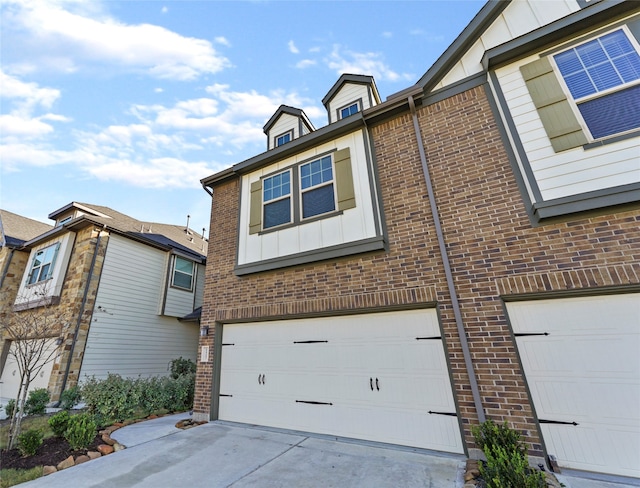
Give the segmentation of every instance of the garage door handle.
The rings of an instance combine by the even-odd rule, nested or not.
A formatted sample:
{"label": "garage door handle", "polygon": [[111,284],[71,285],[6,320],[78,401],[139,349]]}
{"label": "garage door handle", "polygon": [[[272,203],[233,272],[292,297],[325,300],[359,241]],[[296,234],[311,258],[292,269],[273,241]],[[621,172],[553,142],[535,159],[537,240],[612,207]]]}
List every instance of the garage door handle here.
{"label": "garage door handle", "polygon": [[379,386],[379,382],[378,378],[376,378],[375,382],[376,384],[376,388],[378,392],[380,390]]}
{"label": "garage door handle", "polygon": [[264,374],[259,374],[258,377],[258,383],[263,385],[265,384],[265,380],[266,378]]}
{"label": "garage door handle", "polygon": [[370,386],[372,392],[374,388],[373,387],[373,378],[370,378]]}
{"label": "garage door handle", "polygon": [[538,336],[547,336],[551,334],[547,332],[542,332],[544,333],[514,333],[514,337],[519,337]]}

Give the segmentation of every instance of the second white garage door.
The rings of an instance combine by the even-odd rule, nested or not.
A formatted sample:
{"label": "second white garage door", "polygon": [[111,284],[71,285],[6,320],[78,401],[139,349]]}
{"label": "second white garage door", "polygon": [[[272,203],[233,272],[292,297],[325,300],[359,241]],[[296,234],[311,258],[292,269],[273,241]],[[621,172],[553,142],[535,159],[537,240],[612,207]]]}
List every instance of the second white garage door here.
{"label": "second white garage door", "polygon": [[617,295],[545,300],[508,303],[507,307],[525,373],[548,453],[555,455],[560,465],[564,467],[640,478],[640,294]]}
{"label": "second white garage door", "polygon": [[464,451],[435,309],[307,319],[224,325],[222,341],[219,418],[226,420],[459,453]]}

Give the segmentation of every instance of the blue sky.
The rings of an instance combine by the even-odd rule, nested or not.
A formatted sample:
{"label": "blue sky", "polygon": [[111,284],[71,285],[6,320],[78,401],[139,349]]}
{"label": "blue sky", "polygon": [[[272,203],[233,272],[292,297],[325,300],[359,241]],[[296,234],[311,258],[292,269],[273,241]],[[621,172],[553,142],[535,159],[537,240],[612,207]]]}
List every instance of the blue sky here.
{"label": "blue sky", "polygon": [[481,8],[485,0],[359,1],[201,1],[0,0],[0,208],[48,223],[47,214],[73,201],[106,205],[140,220],[181,224],[191,215],[191,228],[208,231],[210,200],[198,180],[266,150],[266,141],[262,128],[281,103],[303,109],[318,129],[328,123],[321,101],[342,73],[373,75],[382,99],[415,83],[444,51]]}

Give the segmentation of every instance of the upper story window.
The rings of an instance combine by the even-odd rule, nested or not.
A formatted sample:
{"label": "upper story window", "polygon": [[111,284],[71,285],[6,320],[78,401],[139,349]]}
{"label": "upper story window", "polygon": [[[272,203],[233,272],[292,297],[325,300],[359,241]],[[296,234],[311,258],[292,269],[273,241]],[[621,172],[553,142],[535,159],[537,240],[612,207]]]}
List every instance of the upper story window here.
{"label": "upper story window", "polygon": [[621,28],[562,52],[554,56],[554,60],[585,124],[589,130],[593,139],[597,139],[628,131],[640,127],[640,58],[637,45],[627,34],[625,30]]}
{"label": "upper story window", "polygon": [[292,139],[292,131],[291,131],[277,137],[275,146],[277,147],[287,143],[291,141]]}
{"label": "upper story window", "polygon": [[264,230],[279,229],[288,225],[300,224],[308,220],[332,216],[356,206],[349,148],[345,148],[304,161],[251,183],[249,207],[249,234],[257,234]]}
{"label": "upper story window", "polygon": [[56,227],[61,226],[66,223],[72,220],[73,216],[71,215],[57,221],[56,226]]}
{"label": "upper story window", "polygon": [[265,179],[263,185],[263,203],[264,221],[263,228],[270,228],[291,222],[291,170],[286,171]]}
{"label": "upper story window", "polygon": [[193,289],[194,267],[194,263],[191,261],[175,255],[172,277],[172,286],[190,291]]}
{"label": "upper story window", "polygon": [[357,102],[341,109],[340,110],[340,118],[342,119],[354,114],[358,112],[359,110],[359,105]]}
{"label": "upper story window", "polygon": [[335,202],[333,182],[333,173],[331,156],[326,156],[320,159],[300,166],[300,175],[302,203],[302,218],[307,218],[335,210]]}
{"label": "upper story window", "polygon": [[52,275],[56,257],[59,247],[59,243],[57,243],[37,251],[33,259],[30,270],[27,282],[28,285],[32,285],[49,279]]}

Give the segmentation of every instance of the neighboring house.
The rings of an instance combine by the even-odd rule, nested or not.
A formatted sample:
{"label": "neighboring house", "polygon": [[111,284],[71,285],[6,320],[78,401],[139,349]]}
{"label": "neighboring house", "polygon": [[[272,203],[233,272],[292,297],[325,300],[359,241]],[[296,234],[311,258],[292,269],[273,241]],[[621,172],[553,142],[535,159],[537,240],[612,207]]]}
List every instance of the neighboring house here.
{"label": "neighboring house", "polygon": [[[521,1],[488,2],[463,32],[416,84],[381,101],[371,77],[344,74],[324,99],[330,125],[309,132],[201,181],[212,195],[211,238],[202,321],[196,391],[194,418],[226,420],[478,456],[470,427],[488,419],[508,422],[523,434],[534,462],[621,477],[640,478],[640,104],[640,5],[636,2],[571,0],[552,2]],[[269,141],[283,132],[265,127]]]}
{"label": "neighboring house", "polygon": [[[53,400],[57,400],[61,392],[89,376],[105,378],[109,372],[131,377],[168,374],[170,360],[181,357],[196,360],[199,329],[198,320],[191,315],[202,303],[207,242],[203,236],[184,226],[142,222],[106,207],[73,202],[51,213],[48,217],[56,222],[54,226],[36,236],[28,235],[15,249],[24,256],[19,267],[13,271],[12,302],[3,301],[3,310],[8,314],[29,314],[48,313],[60,318],[60,324],[48,333],[50,347],[59,349],[55,361],[48,364],[33,387],[48,387]],[[16,366],[9,356],[11,341],[4,341],[1,364],[2,398],[14,398],[20,383],[16,381]],[[1,291],[9,283],[4,279]]]}
{"label": "neighboring house", "polygon": [[[25,243],[33,238],[50,230],[53,226],[0,209],[0,323],[5,323],[12,309],[29,257],[29,250],[23,248]],[[9,350],[4,348],[5,340],[4,335],[0,334],[0,364],[4,364],[7,359]],[[37,377],[34,382],[34,388],[47,387],[47,380],[43,377]],[[8,387],[5,383],[6,378],[0,378],[0,398],[4,398]],[[13,381],[15,377],[12,371],[11,376]]]}

